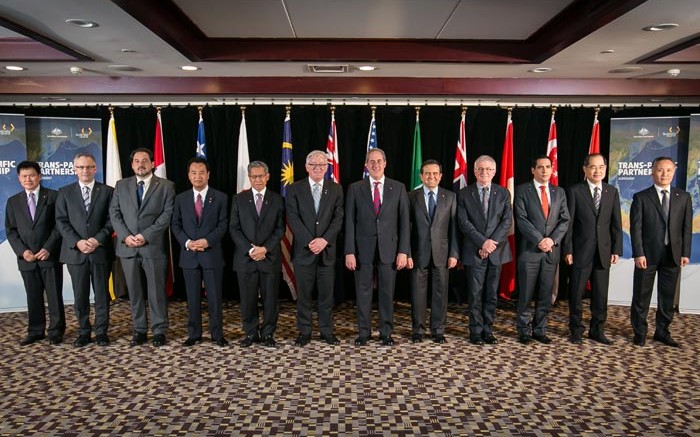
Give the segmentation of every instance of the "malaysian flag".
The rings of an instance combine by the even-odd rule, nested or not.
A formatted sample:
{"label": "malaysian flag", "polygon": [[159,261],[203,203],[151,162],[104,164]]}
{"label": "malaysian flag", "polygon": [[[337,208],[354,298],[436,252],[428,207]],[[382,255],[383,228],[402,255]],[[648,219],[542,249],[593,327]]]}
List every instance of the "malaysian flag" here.
{"label": "malaysian flag", "polygon": [[[290,112],[288,108],[283,126],[282,158],[281,161],[281,181],[280,194],[286,198],[287,188],[294,183],[293,152]],[[289,288],[293,298],[296,299],[295,277],[292,262],[291,262],[293,234],[288,224],[286,224],[284,233],[281,244],[282,254],[282,263],[283,277]]]}
{"label": "malaysian flag", "polygon": [[200,106],[199,111],[199,117],[197,138],[196,151],[195,156],[201,158],[206,159],[207,157],[204,122],[202,115],[202,109]]}
{"label": "malaysian flag", "polygon": [[453,177],[453,190],[458,191],[467,185],[467,163],[466,142],[465,121],[466,109],[462,110],[459,132],[459,136],[456,147],[454,172]]}
{"label": "malaysian flag", "polygon": [[[376,126],[375,112],[375,108],[373,106],[372,111],[372,116],[369,129],[367,145],[367,152],[372,149],[378,147],[377,135]],[[369,177],[369,173],[366,167],[364,167],[363,178]]]}
{"label": "malaysian flag", "polygon": [[340,182],[339,168],[338,145],[334,107],[331,110],[331,122],[330,129],[327,141],[327,149],[326,151],[329,164],[326,175],[326,179],[330,179],[339,184]]}

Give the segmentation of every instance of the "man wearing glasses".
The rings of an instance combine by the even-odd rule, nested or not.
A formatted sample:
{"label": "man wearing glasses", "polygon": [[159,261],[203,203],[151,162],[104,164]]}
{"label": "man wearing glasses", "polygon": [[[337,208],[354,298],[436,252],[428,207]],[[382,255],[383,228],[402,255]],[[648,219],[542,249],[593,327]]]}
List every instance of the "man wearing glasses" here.
{"label": "man wearing glasses", "polygon": [[113,229],[109,215],[109,206],[112,198],[113,188],[96,181],[95,176],[97,171],[95,157],[88,153],[78,153],[74,158],[73,167],[78,180],[74,183],[60,188],[56,203],[56,225],[63,238],[61,248],[60,261],[66,264],[73,284],[75,313],[78,323],[78,337],[72,344],[77,347],[84,347],[92,341],[91,334],[93,327],[90,322],[90,284],[94,291],[95,311],[94,322],[95,340],[99,346],[107,346],[110,341],[108,336],[109,312],[108,282],[114,257],[112,238]]}
{"label": "man wearing glasses", "polygon": [[294,344],[302,347],[310,342],[312,330],[312,295],[315,287],[318,292],[318,321],[321,340],[330,345],[337,345],[339,341],[334,334],[332,313],[333,305],[336,256],[336,239],[342,227],[344,210],[342,188],[330,179],[324,180],[328,165],[326,153],[317,149],[307,154],[305,167],[309,177],[292,184],[287,191],[286,202],[288,223],[294,235],[293,259],[297,290],[297,326],[300,332]]}

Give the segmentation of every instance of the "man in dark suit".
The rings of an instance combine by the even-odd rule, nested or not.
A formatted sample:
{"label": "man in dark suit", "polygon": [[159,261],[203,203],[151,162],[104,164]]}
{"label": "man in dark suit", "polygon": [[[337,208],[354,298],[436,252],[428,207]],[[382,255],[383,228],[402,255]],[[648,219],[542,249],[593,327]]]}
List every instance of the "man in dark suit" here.
{"label": "man in dark suit", "polygon": [[569,308],[570,341],[575,344],[581,344],[584,327],[582,323],[582,299],[586,284],[590,279],[591,289],[591,316],[589,332],[589,338],[600,343],[608,345],[612,343],[605,335],[604,329],[607,316],[608,289],[610,268],[611,264],[615,264],[622,253],[622,242],[621,211],[619,194],[616,188],[603,182],[606,174],[606,160],[601,154],[596,153],[586,156],[583,166],[586,181],[572,185],[568,190],[567,201],[571,220],[562,249],[565,262],[572,267],[570,279]]}
{"label": "man in dark suit", "polygon": [[658,271],[658,301],[655,326],[654,340],[672,347],[680,346],[671,336],[669,328],[673,318],[673,299],[680,275],[681,268],[689,263],[691,252],[692,224],[692,202],[689,193],[671,185],[676,169],[676,164],[671,157],[660,157],[653,160],[652,175],[654,185],[634,194],[630,212],[630,229],[635,266],[633,281],[633,294],[631,306],[631,322],[634,333],[633,343],[638,346],[645,346],[647,330],[647,317],[655,278]]}
{"label": "man in dark suit", "polygon": [[347,192],[346,204],[345,243],[345,263],[347,268],[354,272],[357,304],[359,334],[354,343],[359,346],[365,346],[371,336],[371,311],[375,269],[377,273],[379,325],[380,339],[385,346],[393,346],[393,302],[396,271],[407,266],[407,256],[410,252],[410,230],[409,203],[404,185],[398,181],[385,177],[386,157],[383,150],[374,148],[367,153],[365,165],[369,173],[369,177],[350,185]]}
{"label": "man in dark suit", "polygon": [[172,231],[180,246],[179,266],[183,269],[188,306],[188,338],[184,341],[183,346],[192,346],[202,341],[201,296],[201,286],[203,277],[207,295],[210,334],[212,341],[221,348],[229,345],[223,334],[222,297],[223,270],[225,265],[222,246],[222,239],[227,231],[228,198],[226,194],[213,188],[208,185],[210,172],[207,160],[196,157],[188,161],[188,177],[193,189],[178,194],[175,199],[172,222]]}
{"label": "man in dark suit", "polygon": [[[516,245],[518,252],[517,264],[518,268],[519,293],[516,324],[519,342],[526,344],[534,339],[544,344],[549,344],[552,340],[546,334],[548,314],[551,308],[551,294],[555,274],[560,258],[560,247],[566,234],[570,221],[564,189],[548,184],[552,174],[552,163],[549,157],[544,155],[535,159],[531,166],[533,180],[516,187],[514,199],[514,219],[521,238]],[[534,316],[529,304],[535,295],[536,286],[537,292]]]}
{"label": "man in dark suit", "polygon": [[[174,184],[170,181],[153,175],[153,158],[150,149],[140,148],[133,151],[130,156],[131,165],[135,175],[118,181],[114,190],[110,210],[110,218],[117,235],[116,255],[120,257],[127,284],[132,311],[134,331],[130,346],[141,345],[147,341],[148,321],[145,309],[145,302],[147,298],[153,335],[153,345],[159,347],[165,345],[168,326],[167,298],[165,287],[167,268],[166,241],[174,203]],[[141,275],[145,275],[147,290],[145,295]]]}
{"label": "man in dark suit", "polygon": [[286,198],[287,220],[294,236],[293,243],[293,261],[297,291],[297,326],[300,333],[294,344],[304,346],[310,342],[312,329],[312,294],[315,287],[318,291],[318,317],[321,340],[332,345],[338,344],[339,340],[335,337],[332,318],[336,256],[336,240],[343,223],[343,195],[342,188],[331,180],[324,180],[328,164],[326,153],[317,149],[307,154],[305,167],[309,176],[289,187]]}
{"label": "man in dark suit", "polygon": [[59,231],[55,226],[55,206],[57,195],[56,191],[40,186],[41,176],[41,169],[37,162],[23,161],[16,166],[19,181],[24,190],[9,198],[6,206],[5,223],[7,238],[17,257],[18,268],[22,277],[27,295],[28,319],[28,335],[20,341],[20,345],[29,345],[45,338],[46,323],[44,301],[44,292],[48,303],[49,319],[48,333],[50,344],[55,345],[62,343],[65,329],[65,317],[62,293],[63,269],[59,261],[61,239]]}
{"label": "man in dark suit", "polygon": [[493,326],[497,304],[497,295],[502,265],[513,260],[508,239],[508,235],[513,223],[513,218],[510,193],[507,189],[492,183],[496,170],[496,161],[488,155],[482,155],[474,162],[474,171],[476,178],[476,183],[463,188],[458,195],[458,220],[462,236],[462,254],[461,259],[465,269],[469,301],[469,321],[470,343],[478,345],[498,343],[493,333]]}
{"label": "man in dark suit", "polygon": [[87,153],[80,153],[75,156],[73,163],[78,182],[60,188],[56,204],[56,225],[62,236],[60,261],[67,265],[73,286],[75,300],[74,305],[78,326],[78,336],[73,344],[77,347],[83,347],[91,342],[92,327],[90,323],[90,284],[94,291],[95,310],[94,329],[96,336],[95,340],[99,346],[107,346],[110,342],[108,335],[109,317],[109,298],[108,283],[114,255],[112,236],[113,229],[109,217],[109,209],[113,188],[95,181],[96,163],[94,156]]}
{"label": "man in dark suit", "polygon": [[406,265],[411,269],[412,318],[412,341],[416,343],[421,342],[426,331],[426,314],[428,287],[429,279],[431,284],[431,305],[430,330],[433,341],[437,343],[446,343],[445,331],[448,297],[449,270],[457,266],[458,256],[458,243],[456,233],[457,203],[455,193],[438,187],[442,176],[442,166],[437,160],[427,160],[422,163],[420,177],[423,185],[407,194],[410,207],[411,235],[411,252]]}
{"label": "man in dark suit", "polygon": [[[246,337],[239,343],[244,348],[262,340],[264,345],[270,347],[276,347],[274,337],[278,316],[278,303],[279,282],[281,274],[281,240],[285,231],[284,210],[284,200],[281,195],[273,192],[266,187],[269,177],[268,165],[260,161],[253,161],[248,166],[248,175],[252,188],[244,191],[233,197],[229,226],[229,230],[235,245],[233,268],[236,272],[240,291],[242,325]],[[259,326],[258,301],[258,289],[263,299],[263,325]]]}

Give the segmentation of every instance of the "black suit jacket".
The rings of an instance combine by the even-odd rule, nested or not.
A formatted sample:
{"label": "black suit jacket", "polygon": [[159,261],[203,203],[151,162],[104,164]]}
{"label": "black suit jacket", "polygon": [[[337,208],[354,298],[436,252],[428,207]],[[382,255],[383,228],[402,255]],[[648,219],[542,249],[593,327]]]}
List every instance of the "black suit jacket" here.
{"label": "black suit jacket", "polygon": [[34,220],[32,220],[29,212],[26,191],[22,191],[9,198],[6,207],[5,223],[8,240],[17,257],[19,271],[33,270],[38,262],[30,263],[26,262],[22,255],[27,250],[31,250],[34,254],[44,248],[51,254],[46,261],[38,261],[39,267],[51,267],[59,265],[59,260],[61,237],[56,225],[55,214],[55,206],[58,193],[54,190],[42,187],[39,192]]}
{"label": "black suit jacket", "polygon": [[456,236],[457,202],[455,193],[440,187],[438,188],[436,196],[436,207],[434,219],[431,223],[428,213],[423,186],[408,193],[410,209],[411,227],[411,250],[410,254],[416,267],[425,268],[430,264],[431,258],[435,266],[447,266],[448,257],[459,258],[458,241]]}
{"label": "black suit jacket", "polygon": [[321,265],[331,265],[335,263],[337,246],[336,241],[343,224],[344,208],[343,204],[344,200],[342,189],[339,185],[330,180],[324,180],[318,214],[315,210],[309,179],[306,178],[293,184],[288,188],[286,200],[287,221],[293,233],[293,262],[303,265],[310,265],[318,257],[309,250],[308,245],[312,239],[321,237],[328,241],[328,246],[318,255]]}
{"label": "black suit jacket", "polygon": [[497,249],[489,255],[489,260],[492,264],[499,265],[512,261],[512,255],[508,238],[509,232],[512,228],[513,218],[510,193],[507,189],[495,184],[490,185],[489,195],[488,218],[484,213],[477,184],[476,183],[461,189],[458,195],[458,217],[459,227],[462,233],[462,255],[461,260],[464,265],[474,266],[480,264],[482,260],[478,253],[486,240],[490,239],[498,242]]}
{"label": "black suit jacket", "polygon": [[[62,236],[62,241],[60,258],[61,262],[68,264],[83,264],[89,258],[93,263],[108,264],[114,260],[114,251],[112,235],[113,229],[109,215],[109,208],[113,191],[112,187],[96,182],[91,193],[89,211],[85,211],[80,184],[76,182],[59,189],[56,205],[56,225]],[[95,237],[100,245],[92,254],[84,254],[76,247],[77,241]]]}
{"label": "black suit jacket", "polygon": [[[175,197],[171,229],[180,246],[179,267],[192,269],[199,267],[210,269],[223,267],[225,263],[222,246],[222,241],[228,226],[228,195],[209,186],[206,197],[203,201],[202,215],[199,222],[195,215],[194,207],[195,203],[194,194],[192,188],[179,194]],[[203,238],[207,240],[209,246],[203,252],[187,250],[184,244],[189,240],[197,240]]]}
{"label": "black suit jacket", "polygon": [[[660,201],[655,187],[653,186],[634,194],[630,212],[630,230],[632,243],[633,257],[645,256],[648,264],[657,264],[665,253],[665,223]],[[669,223],[670,245],[674,264],[680,265],[680,257],[690,257],[692,233],[692,205],[689,193],[671,186],[669,197]]]}
{"label": "black suit jacket", "polygon": [[573,266],[582,267],[592,264],[597,256],[601,266],[606,269],[610,267],[610,259],[612,254],[622,255],[623,237],[621,222],[621,211],[619,193],[616,188],[606,183],[602,183],[601,188],[600,209],[597,215],[588,183],[584,181],[573,185],[568,188],[567,201],[571,220],[562,249],[564,255],[573,254]]}
{"label": "black suit jacket", "polygon": [[369,264],[374,263],[375,252],[378,248],[380,261],[384,264],[393,264],[398,253],[410,254],[410,230],[409,203],[404,185],[398,181],[385,177],[383,193],[383,200],[378,217],[374,211],[373,194],[368,178],[356,182],[350,185],[347,192],[346,204],[345,243],[345,254],[355,254],[359,263]]}
{"label": "black suit jacket", "polygon": [[[272,191],[268,188],[265,193],[259,218],[254,203],[252,188],[233,196],[229,227],[230,234],[235,244],[233,269],[237,271],[253,271],[258,270],[270,273],[281,269],[281,240],[285,232],[284,209],[284,201],[281,195]],[[255,261],[248,255],[251,245],[262,246],[266,247],[267,253],[263,260]]]}

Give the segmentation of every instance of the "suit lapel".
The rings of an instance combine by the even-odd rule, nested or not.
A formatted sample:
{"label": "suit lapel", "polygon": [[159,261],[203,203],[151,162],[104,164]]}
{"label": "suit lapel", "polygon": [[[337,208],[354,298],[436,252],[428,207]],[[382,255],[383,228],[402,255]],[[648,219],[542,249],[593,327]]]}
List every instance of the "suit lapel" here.
{"label": "suit lapel", "polygon": [[319,216],[324,203],[324,193],[328,194],[327,193],[327,188],[325,182],[321,192],[321,197],[319,205],[319,209],[318,213],[315,212],[313,197],[311,193],[311,186],[309,186],[308,179],[303,182],[298,193],[301,205],[305,208],[307,204],[310,209],[309,211],[312,216]]}
{"label": "suit lapel", "polygon": [[160,183],[160,179],[155,176],[153,176],[150,183],[149,187],[144,196],[141,203],[141,209],[145,208],[146,204],[152,196],[155,191],[159,188]]}
{"label": "suit lapel", "polygon": [[[661,218],[666,222],[666,217],[664,217],[663,211],[661,205],[655,186],[651,186],[647,191],[647,195],[649,196],[651,202],[655,207]],[[669,208],[670,206],[670,195],[669,193]]]}
{"label": "suit lapel", "polygon": [[[47,202],[47,198],[48,196],[46,190],[42,187],[40,190],[40,194],[38,199],[37,200],[37,205],[35,213],[34,223],[37,223],[44,209],[44,207]],[[31,221],[31,217],[30,215],[30,219]]]}
{"label": "suit lapel", "polygon": [[[538,191],[535,185],[533,180],[528,186],[530,201],[533,205],[537,205],[536,209],[537,209],[544,223],[548,220],[544,217],[544,213],[542,209],[542,203],[537,191]],[[551,207],[552,199],[549,199],[550,207],[550,213],[551,211]],[[550,196],[551,198],[551,193]]]}
{"label": "suit lapel", "polygon": [[[417,203],[418,207],[422,213],[426,220],[426,222],[430,224],[430,218],[428,213],[427,206],[425,200],[425,194],[422,186],[416,190],[418,195],[417,196]],[[440,202],[437,202],[438,209]],[[436,218],[437,216],[437,207],[436,209]]]}
{"label": "suit lapel", "polygon": [[438,188],[437,191],[437,204],[435,216],[432,222],[436,222],[441,215],[446,213],[449,207],[447,203],[447,196],[445,193],[444,189]]}
{"label": "suit lapel", "polygon": [[[382,196],[382,200],[379,214],[380,217],[384,213],[385,205],[389,200],[393,199],[394,194],[393,185],[388,183],[387,177],[385,178]],[[372,208],[373,208],[373,203],[372,196],[370,196]]]}
{"label": "suit lapel", "polygon": [[[203,200],[202,209],[202,216],[197,224],[196,214],[194,217],[195,222],[198,226],[205,221],[205,217],[210,213],[211,207],[216,198],[214,193],[210,187],[206,196]],[[194,210],[194,195],[192,198],[193,212]]]}
{"label": "suit lapel", "polygon": [[373,194],[373,190],[370,186],[371,182],[370,182],[369,178],[365,178],[360,186],[361,196],[366,198],[368,202],[369,207],[372,212],[374,212]]}

